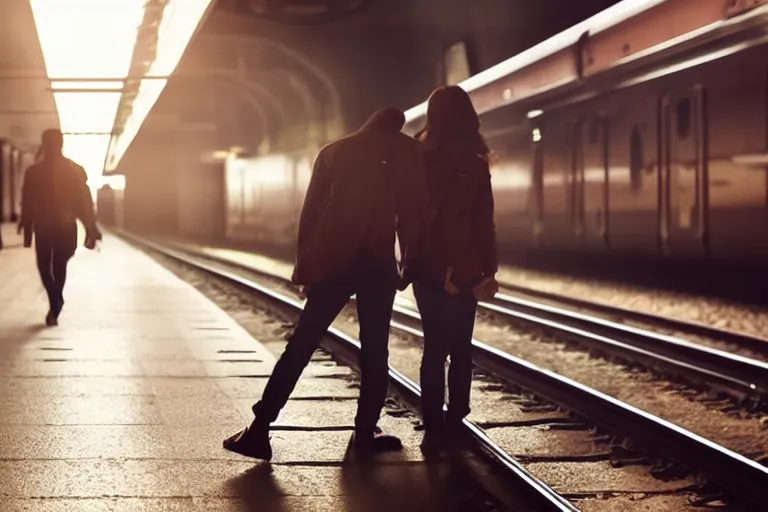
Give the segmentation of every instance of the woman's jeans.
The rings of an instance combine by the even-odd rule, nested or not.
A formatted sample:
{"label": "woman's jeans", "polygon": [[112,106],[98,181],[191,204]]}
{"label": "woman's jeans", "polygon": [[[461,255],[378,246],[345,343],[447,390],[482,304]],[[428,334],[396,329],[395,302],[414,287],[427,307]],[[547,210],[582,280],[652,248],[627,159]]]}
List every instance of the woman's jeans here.
{"label": "woman's jeans", "polygon": [[[421,316],[424,335],[424,351],[420,373],[424,427],[429,430],[436,429],[459,422],[470,413],[470,395],[472,376],[472,338],[477,307],[477,302],[470,287],[463,288],[457,296],[451,296],[445,292],[442,283],[414,283],[413,288]],[[443,417],[443,408],[445,396],[445,362],[450,355],[450,366],[448,374],[449,405],[447,415]]]}

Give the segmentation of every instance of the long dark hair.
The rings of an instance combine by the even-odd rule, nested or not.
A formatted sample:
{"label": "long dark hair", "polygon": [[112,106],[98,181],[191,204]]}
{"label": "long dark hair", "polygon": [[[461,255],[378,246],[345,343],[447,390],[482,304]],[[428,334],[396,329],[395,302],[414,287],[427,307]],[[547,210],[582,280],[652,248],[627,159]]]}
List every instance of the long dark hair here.
{"label": "long dark hair", "polygon": [[490,159],[491,153],[487,144],[480,132],[480,124],[479,119],[469,96],[463,89],[457,86],[439,87],[433,91],[428,100],[427,125],[418,138],[430,149],[441,149],[471,153],[486,159]]}

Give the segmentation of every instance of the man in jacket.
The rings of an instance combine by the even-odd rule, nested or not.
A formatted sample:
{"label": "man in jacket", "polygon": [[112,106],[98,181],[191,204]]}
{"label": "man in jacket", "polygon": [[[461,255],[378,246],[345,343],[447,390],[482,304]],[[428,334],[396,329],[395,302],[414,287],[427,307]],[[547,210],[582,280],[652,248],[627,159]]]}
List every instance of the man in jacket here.
{"label": "man in jacket", "polygon": [[[376,425],[386,397],[388,381],[388,337],[392,306],[397,287],[403,285],[402,276],[416,271],[419,250],[428,215],[426,180],[422,154],[417,142],[400,132],[404,124],[404,114],[396,109],[386,108],[378,111],[357,131],[323,148],[317,156],[302,210],[299,226],[297,256],[292,282],[303,287],[307,300],[296,327],[266,386],[261,399],[253,408],[255,417],[251,425],[224,441],[224,449],[255,458],[270,459],[272,455],[268,429],[286,403],[300,376],[330,325],[352,295],[356,293],[361,345],[360,363],[361,381],[353,447],[364,454],[403,448],[398,438],[381,433]],[[396,224],[405,268],[399,269],[394,253]]]}
{"label": "man in jacket", "polygon": [[49,309],[46,319],[46,325],[55,326],[64,304],[63,294],[68,262],[74,254],[77,244],[77,219],[81,220],[86,229],[86,246],[102,238],[96,226],[92,199],[87,183],[87,176],[83,168],[62,154],[63,136],[59,129],[50,129],[43,132],[41,152],[43,157],[26,171],[22,189],[22,214],[18,229],[25,231],[25,246],[29,246],[34,232],[38,270],[49,300]]}

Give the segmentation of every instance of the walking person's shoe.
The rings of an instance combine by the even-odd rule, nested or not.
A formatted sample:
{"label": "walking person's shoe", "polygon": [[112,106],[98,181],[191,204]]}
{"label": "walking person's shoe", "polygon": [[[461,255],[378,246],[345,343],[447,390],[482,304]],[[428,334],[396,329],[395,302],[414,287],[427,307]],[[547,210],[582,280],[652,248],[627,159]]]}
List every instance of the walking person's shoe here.
{"label": "walking person's shoe", "polygon": [[250,426],[231,436],[223,441],[223,448],[231,452],[257,459],[270,460],[273,454],[269,436],[269,425],[258,424],[254,421]]}
{"label": "walking person's shoe", "polygon": [[45,320],[46,326],[50,327],[58,325],[57,318],[57,317],[53,310],[49,310],[49,311],[46,316]]}

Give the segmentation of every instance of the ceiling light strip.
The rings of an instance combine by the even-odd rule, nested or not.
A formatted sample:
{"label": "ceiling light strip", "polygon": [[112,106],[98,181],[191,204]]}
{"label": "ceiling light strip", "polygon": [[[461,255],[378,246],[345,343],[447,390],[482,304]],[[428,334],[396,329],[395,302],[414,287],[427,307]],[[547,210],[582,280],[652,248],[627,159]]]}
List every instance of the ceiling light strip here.
{"label": "ceiling light strip", "polygon": [[[145,74],[152,76],[172,76],[189,43],[201,26],[204,19],[210,11],[213,4],[212,0],[168,0],[162,12],[162,17],[156,31],[148,37],[156,41],[154,57]],[[142,80],[133,84],[130,98],[124,103],[125,111],[121,108],[118,112],[114,129],[115,135],[111,140],[105,167],[107,171],[114,171],[137,134],[144,121],[165,87],[167,80],[158,80],[151,82]]]}

